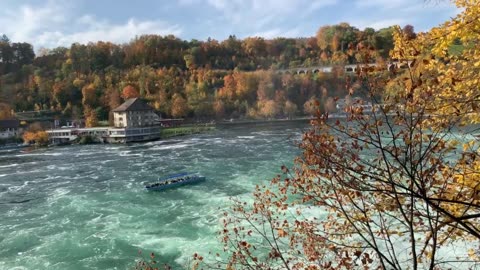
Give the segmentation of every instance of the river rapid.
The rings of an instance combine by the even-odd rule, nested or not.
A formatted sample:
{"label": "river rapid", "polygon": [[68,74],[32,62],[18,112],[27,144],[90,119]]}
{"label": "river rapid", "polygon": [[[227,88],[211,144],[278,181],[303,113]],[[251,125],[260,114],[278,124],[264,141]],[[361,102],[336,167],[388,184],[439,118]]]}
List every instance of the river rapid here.
{"label": "river rapid", "polygon": [[[183,267],[195,252],[205,254],[222,248],[217,236],[223,211],[228,208],[230,198],[237,195],[247,200],[257,184],[264,184],[281,172],[280,165],[293,165],[293,159],[301,153],[295,144],[301,139],[301,135],[309,126],[305,123],[277,125],[245,125],[219,128],[213,132],[152,142],[127,145],[101,145],[71,146],[29,150],[0,150],[0,269],[133,269],[135,261],[153,252],[159,255],[160,262],[171,264],[175,270]],[[207,182],[160,192],[147,192],[144,188],[144,183],[154,181],[159,177],[180,172],[198,172],[206,177]]]}

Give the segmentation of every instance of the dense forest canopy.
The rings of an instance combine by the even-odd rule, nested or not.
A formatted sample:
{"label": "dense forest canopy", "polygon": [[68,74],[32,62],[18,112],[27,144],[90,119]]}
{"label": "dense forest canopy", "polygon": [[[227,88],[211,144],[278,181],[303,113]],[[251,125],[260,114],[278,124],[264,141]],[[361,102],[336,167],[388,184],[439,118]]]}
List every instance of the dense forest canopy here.
{"label": "dense forest canopy", "polygon": [[[36,110],[50,110],[64,118],[86,118],[88,124],[109,119],[109,111],[120,104],[125,96],[124,89],[136,91],[161,113],[163,117],[227,118],[234,117],[285,117],[309,113],[308,105],[312,99],[320,99],[322,111],[331,96],[343,97],[346,93],[343,84],[345,78],[340,68],[338,72],[302,75],[280,74],[274,70],[322,65],[338,66],[363,62],[361,50],[374,52],[368,62],[384,62],[388,60],[389,51],[393,48],[392,27],[378,30],[367,28],[362,31],[346,23],[321,27],[314,38],[284,38],[266,39],[259,37],[238,38],[231,36],[223,41],[209,39],[205,41],[185,41],[174,36],[142,35],[125,44],[116,44],[102,41],[86,44],[73,43],[69,48],[39,49],[36,56],[32,44],[11,42],[4,34],[0,41],[0,118],[9,118],[16,112]],[[407,25],[404,30],[414,36],[413,27]]]}

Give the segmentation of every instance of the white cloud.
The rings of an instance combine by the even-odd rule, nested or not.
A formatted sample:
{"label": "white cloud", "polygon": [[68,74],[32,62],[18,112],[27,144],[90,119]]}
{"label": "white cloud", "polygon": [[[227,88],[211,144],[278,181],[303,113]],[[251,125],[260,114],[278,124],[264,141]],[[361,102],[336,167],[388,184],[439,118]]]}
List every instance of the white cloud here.
{"label": "white cloud", "polygon": [[220,10],[229,11],[227,8],[229,4],[228,1],[220,0],[207,0],[208,4],[209,4],[215,8]]}
{"label": "white cloud", "polygon": [[190,6],[194,4],[197,4],[201,2],[201,0],[178,0],[178,4],[182,6]]}
{"label": "white cloud", "polygon": [[[355,13],[351,14],[351,23],[359,28],[370,27],[377,29],[387,27],[393,25],[398,25],[402,26],[409,24],[414,25],[417,31],[425,31],[434,25],[427,27],[421,25],[427,25],[427,21],[435,20],[441,23],[437,18],[442,17],[446,19],[459,13],[458,9],[454,7],[450,1],[443,1],[439,2],[431,1],[407,0],[355,0],[354,4],[357,8],[357,12],[360,16]],[[365,12],[369,12],[370,16],[364,16]]]}
{"label": "white cloud", "polygon": [[338,2],[338,0],[312,0],[308,9],[308,11],[309,13],[317,10],[323,7],[331,6],[337,4]]}
{"label": "white cloud", "polygon": [[86,30],[69,33],[62,33],[58,31],[52,32],[44,32],[40,35],[37,43],[40,45],[67,46],[75,42],[84,43],[99,41],[109,41],[117,43],[120,43],[128,41],[137,35],[148,34],[156,34],[163,35],[172,34],[177,36],[182,33],[181,27],[177,25],[171,25],[162,21],[138,21],[132,18],[123,24],[112,24],[105,22],[101,22],[93,20],[86,25],[90,26]]}
{"label": "white cloud", "polygon": [[255,29],[260,29],[270,24],[286,21],[294,21],[323,7],[330,6],[336,4],[339,0],[206,0],[209,5],[223,13],[225,20],[235,25],[251,25]]}
{"label": "white cloud", "polygon": [[[19,42],[28,42],[35,45],[36,49],[43,47],[70,46],[73,42],[85,43],[99,41],[99,40],[119,43],[128,41],[138,35],[147,34],[158,34],[162,35],[173,34],[178,36],[182,33],[182,29],[179,25],[171,24],[165,21],[159,20],[138,20],[134,18],[129,18],[126,22],[120,23],[112,23],[105,19],[98,19],[93,16],[88,14],[80,15],[75,15],[73,6],[55,0],[51,0],[43,5],[39,6],[24,5],[15,9],[8,9],[0,12],[0,33],[5,33],[12,41]],[[76,20],[69,19],[77,16]]]}
{"label": "white cloud", "polygon": [[352,21],[351,20],[350,25],[357,27],[357,28],[362,30],[368,27],[373,28],[377,30],[395,25],[398,25],[403,26],[409,22],[406,19],[402,18],[390,18],[392,19],[376,20],[375,19],[369,20],[360,20],[362,19]]}
{"label": "white cloud", "polygon": [[[167,12],[158,12],[159,18],[145,19],[144,15],[157,16],[150,12],[124,10],[125,7],[103,9],[93,5],[84,7],[96,10],[79,12],[81,5],[81,0],[64,1],[60,0],[47,0],[40,4],[31,4],[35,1],[28,0],[26,5],[15,4],[16,0],[11,0],[12,5],[2,4],[0,11],[0,34],[4,33],[13,41],[25,41],[33,44],[37,50],[41,46],[47,47],[68,46],[74,42],[86,43],[101,40],[119,43],[126,42],[138,35],[147,34],[172,34],[188,39],[195,38],[204,39],[208,37],[219,39],[225,38],[232,34],[242,37],[257,36],[272,38],[279,36],[287,37],[310,36],[322,25],[346,22],[362,29],[366,27],[381,28],[396,24],[402,25],[411,24],[419,31],[424,31],[460,12],[448,1],[398,0],[190,0],[178,0],[171,3],[159,5]],[[140,1],[138,5],[144,5],[145,10],[154,9],[155,5]],[[117,20],[113,19],[115,13],[121,14]]]}
{"label": "white cloud", "polygon": [[421,2],[417,0],[364,0],[356,0],[355,4],[357,7],[364,8],[371,8],[371,7],[383,9],[391,9],[399,7],[402,7],[411,4],[415,4],[412,2]]}
{"label": "white cloud", "polygon": [[267,30],[255,33],[252,36],[262,37],[268,39],[270,39],[278,37],[287,37],[292,38],[299,37],[301,36],[301,32],[299,28],[294,28],[286,31],[282,29],[278,28],[274,28],[274,29]]}
{"label": "white cloud", "polygon": [[17,10],[13,10],[7,9],[0,13],[0,32],[5,33],[9,36],[11,40],[18,41],[31,41],[32,36],[41,30],[57,24],[61,24],[66,21],[66,17],[61,6],[54,1],[48,1],[44,6],[38,7],[27,5],[20,6]]}

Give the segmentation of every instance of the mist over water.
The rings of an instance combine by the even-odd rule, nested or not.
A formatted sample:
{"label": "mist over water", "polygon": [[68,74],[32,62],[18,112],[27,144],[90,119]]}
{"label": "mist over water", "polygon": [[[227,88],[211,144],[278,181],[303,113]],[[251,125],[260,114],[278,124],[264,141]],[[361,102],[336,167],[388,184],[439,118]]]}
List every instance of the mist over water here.
{"label": "mist over water", "polygon": [[[160,256],[160,261],[170,263],[178,270],[196,252],[205,253],[222,249],[217,237],[222,211],[228,207],[230,196],[239,196],[248,199],[256,184],[266,183],[273,177],[281,172],[280,165],[293,165],[293,158],[301,153],[294,143],[299,141],[302,133],[308,127],[305,123],[258,126],[238,126],[218,129],[210,133],[176,138],[160,141],[127,145],[95,145],[58,147],[28,151],[12,150],[0,150],[0,269],[131,269],[141,249],[146,257],[152,251]],[[147,192],[143,185],[160,177],[179,172],[197,172],[206,176],[207,182],[160,192]]]}

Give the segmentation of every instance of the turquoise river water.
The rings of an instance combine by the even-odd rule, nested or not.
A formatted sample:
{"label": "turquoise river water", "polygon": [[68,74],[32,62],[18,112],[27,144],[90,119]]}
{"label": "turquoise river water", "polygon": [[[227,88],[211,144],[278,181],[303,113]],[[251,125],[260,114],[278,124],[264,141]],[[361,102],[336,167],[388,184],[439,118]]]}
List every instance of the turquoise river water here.
{"label": "turquoise river water", "polygon": [[[308,126],[304,124],[267,125],[259,126],[250,125],[220,128],[210,133],[174,138],[168,140],[128,145],[104,145],[70,146],[31,150],[0,150],[0,269],[133,269],[136,260],[154,251],[162,261],[171,264],[174,269],[181,268],[197,251],[203,254],[222,248],[217,236],[223,211],[228,208],[229,200],[233,195],[248,199],[256,184],[266,183],[279,172],[282,164],[291,165],[294,159],[300,152],[295,143]],[[144,188],[144,183],[154,181],[159,177],[184,171],[201,173],[207,177],[207,181],[198,185],[186,186],[162,192],[147,192]],[[138,255],[140,249],[145,255]]]}

